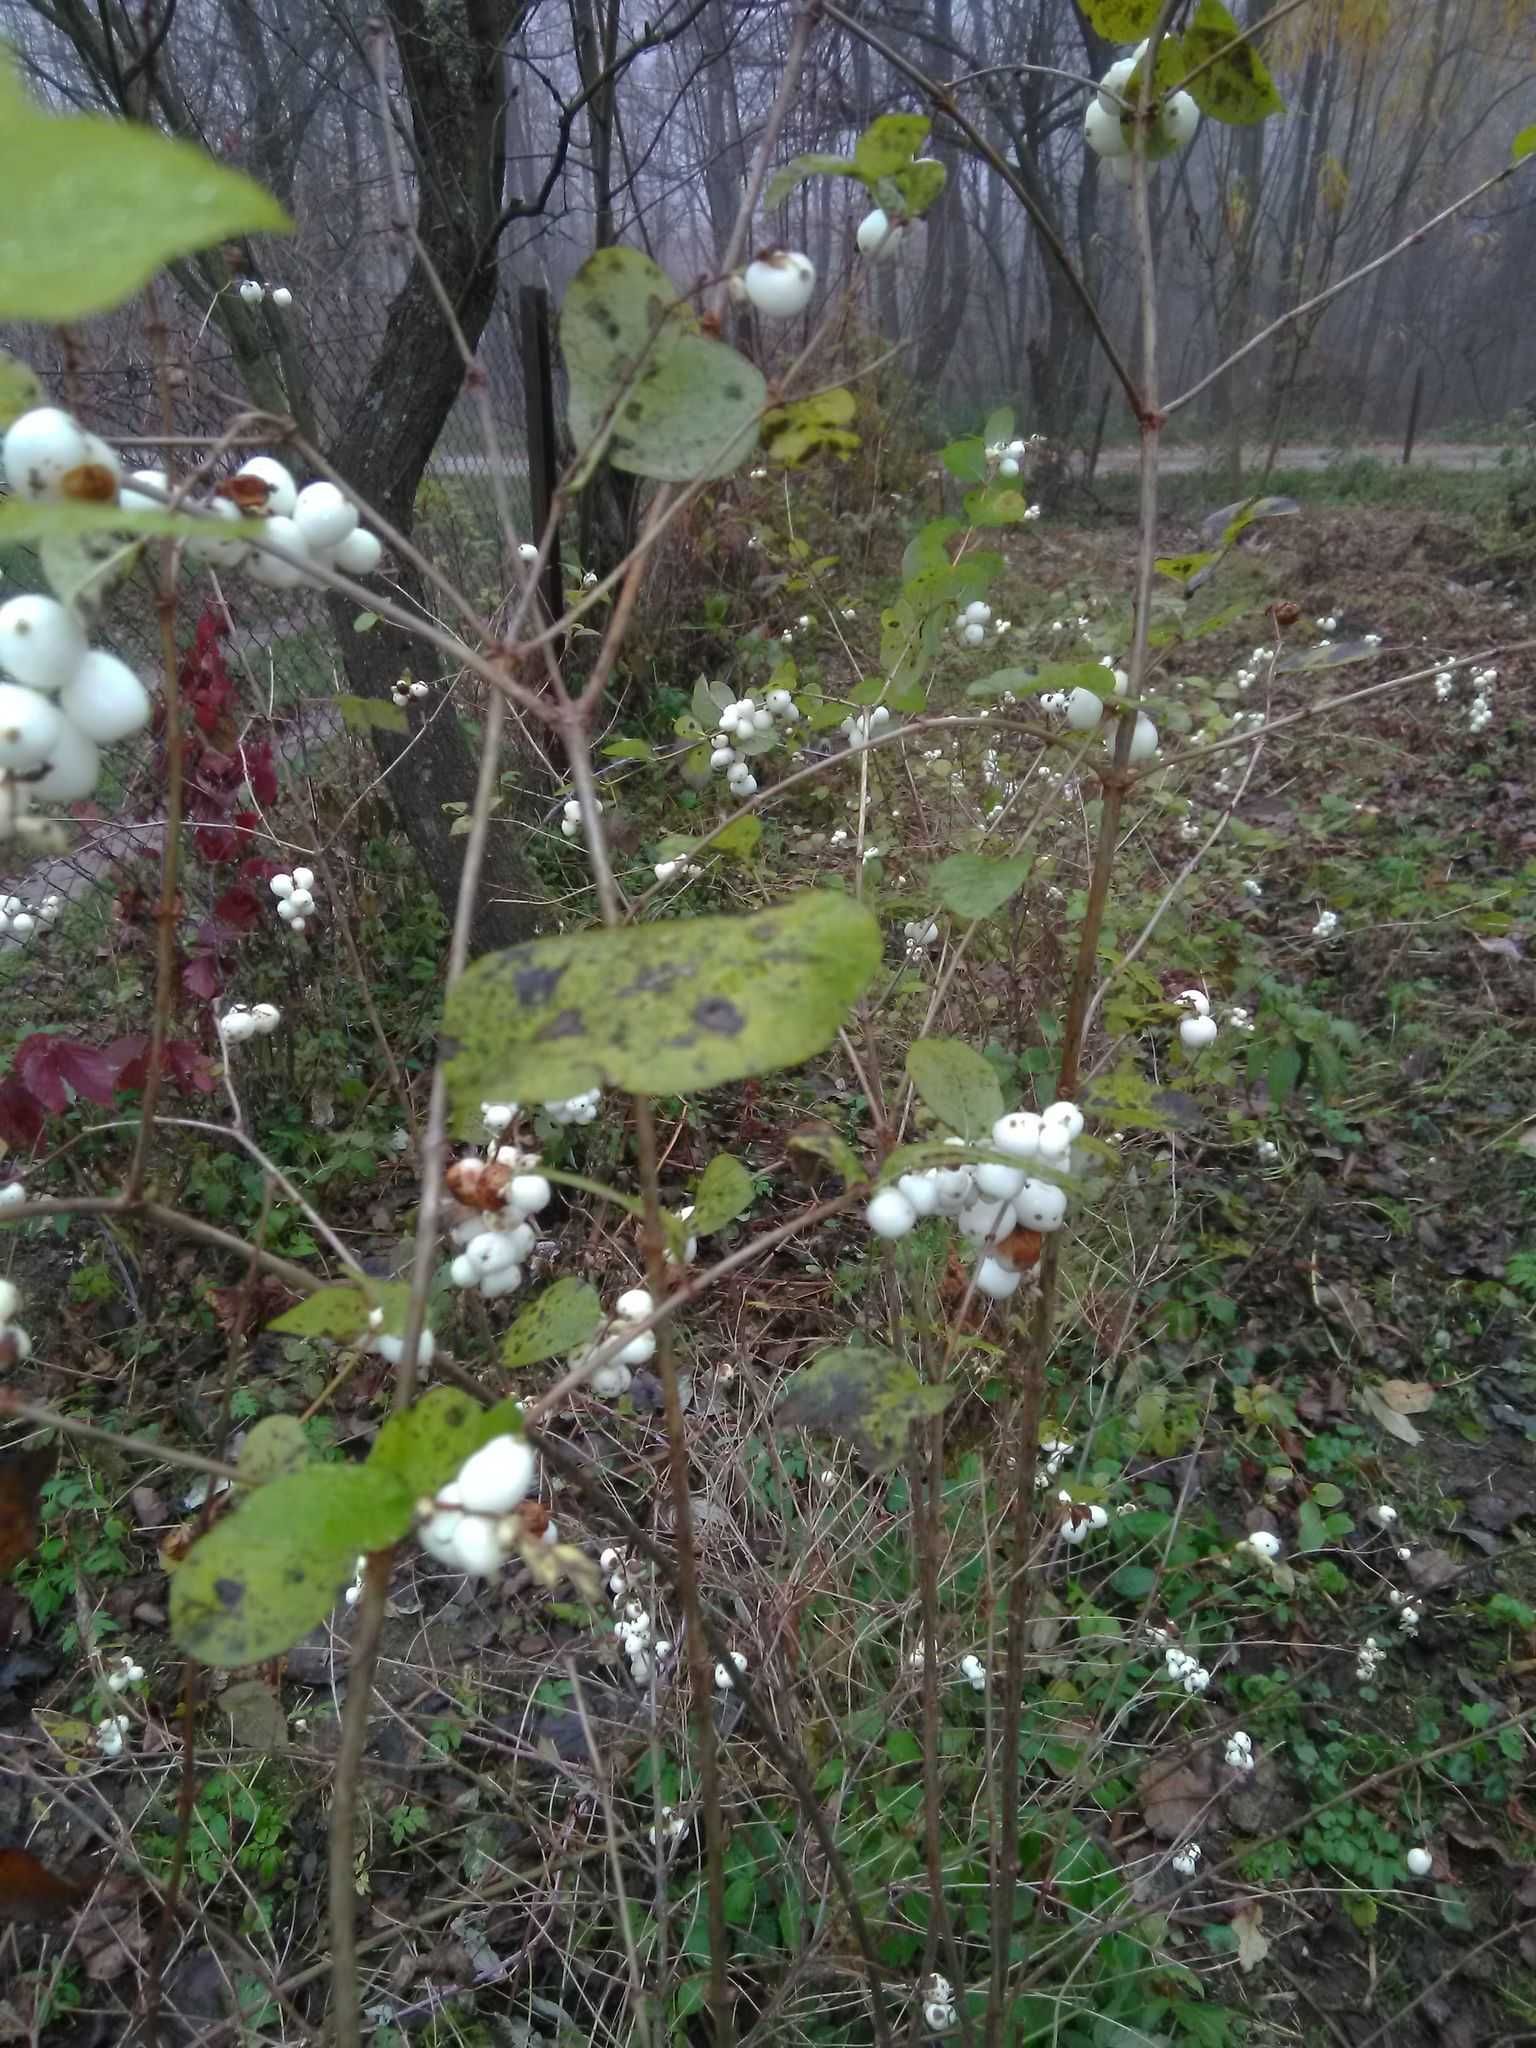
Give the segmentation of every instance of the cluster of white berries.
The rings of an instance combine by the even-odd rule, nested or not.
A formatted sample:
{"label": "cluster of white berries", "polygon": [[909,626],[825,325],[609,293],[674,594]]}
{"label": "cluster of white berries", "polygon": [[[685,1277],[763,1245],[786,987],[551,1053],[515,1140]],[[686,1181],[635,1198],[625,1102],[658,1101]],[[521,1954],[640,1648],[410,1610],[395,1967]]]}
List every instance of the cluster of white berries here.
{"label": "cluster of white berries", "polygon": [[728,1661],[720,1661],[714,1668],[713,1678],[717,1691],[728,1693],[734,1690],[737,1676],[745,1673],[748,1668],[748,1657],[740,1650],[730,1650],[728,1654]]}
{"label": "cluster of white berries", "polygon": [[405,708],[413,701],[424,701],[430,694],[430,686],[424,681],[411,679],[407,676],[402,676],[391,688],[391,701],[398,708]]}
{"label": "cluster of white berries", "polygon": [[907,921],[903,926],[904,956],[909,962],[920,961],[939,940],[939,927],[934,920]]}
{"label": "cluster of white berries", "polygon": [[1049,1437],[1041,1440],[1040,1449],[1041,1462],[1036,1471],[1035,1482],[1037,1488],[1042,1489],[1055,1481],[1065,1460],[1075,1450],[1075,1445],[1064,1438]]}
{"label": "cluster of white berries", "polygon": [[1243,1774],[1252,1773],[1256,1767],[1252,1738],[1243,1730],[1236,1730],[1228,1737],[1225,1749],[1225,1762],[1228,1768]]}
{"label": "cluster of white berries", "polygon": [[1441,670],[1434,675],[1434,687],[1437,700],[1443,702],[1448,701],[1453,692],[1454,680],[1452,672],[1448,670]]}
{"label": "cluster of white berries", "polygon": [[658,883],[664,883],[680,876],[686,879],[696,877],[702,873],[701,865],[685,857],[678,858],[656,862],[653,867],[655,878]]}
{"label": "cluster of white berries", "polygon": [[[1023,462],[1033,446],[1041,442],[1044,437],[1034,436],[1028,441],[1017,438],[1007,442],[990,443],[986,446],[985,455],[989,464],[994,465],[998,476],[1011,480],[1020,475]],[[1039,507],[1031,508],[1030,517],[1037,517]]]}
{"label": "cluster of white berries", "polygon": [[1192,1696],[1205,1694],[1211,1681],[1211,1675],[1197,1657],[1170,1643],[1165,1650],[1165,1673],[1170,1681],[1181,1686],[1185,1693]]}
{"label": "cluster of white berries", "polygon": [[[299,488],[289,470],[273,457],[259,456],[244,463],[233,479],[234,496],[216,495],[208,507],[218,518],[239,520],[242,512],[259,511],[261,539],[281,550],[278,554],[252,548],[240,539],[190,544],[191,551],[203,554],[217,566],[242,566],[253,581],[275,589],[293,588],[308,579],[308,574],[317,564],[354,578],[374,574],[382,559],[382,543],[359,523],[357,508],[339,487],[322,479]],[[169,483],[162,472],[142,472],[133,481],[152,485],[160,498],[145,498],[140,509],[147,509],[165,495]],[[266,497],[258,508],[249,500],[263,489]]]}
{"label": "cluster of white berries", "polygon": [[595,1120],[601,1097],[601,1088],[593,1087],[570,1098],[547,1102],[542,1105],[543,1112],[554,1124],[562,1126],[587,1125]]}
{"label": "cluster of white berries", "polygon": [[1386,1652],[1375,1636],[1367,1636],[1358,1653],[1356,1664],[1356,1680],[1364,1685],[1373,1682],[1381,1665],[1385,1661]]}
{"label": "cluster of white berries", "polygon": [[1468,731],[1474,735],[1481,733],[1491,722],[1493,714],[1490,693],[1499,673],[1493,668],[1473,669],[1471,679],[1474,695],[1468,714]]}
{"label": "cluster of white berries", "polygon": [[[1131,182],[1132,152],[1137,120],[1136,101],[1131,92],[1133,75],[1148,46],[1144,41],[1127,57],[1116,61],[1102,77],[1096,95],[1089,101],[1084,128],[1085,142],[1104,162],[1111,175],[1123,185]],[[1192,141],[1200,125],[1200,110],[1190,93],[1178,91],[1153,101],[1150,127],[1142,136],[1144,153],[1149,162],[1169,156]]]}
{"label": "cluster of white berries", "polygon": [[123,1654],[117,1659],[113,1668],[108,1673],[105,1680],[108,1691],[120,1695],[132,1685],[144,1681],[145,1669],[128,1654]]}
{"label": "cluster of white berries", "polygon": [[[552,1198],[551,1182],[538,1171],[539,1156],[507,1145],[494,1145],[491,1160],[460,1160],[455,1170],[456,1192],[475,1201],[475,1214],[454,1226],[450,1234],[458,1250],[449,1267],[449,1281],[460,1290],[477,1290],[486,1300],[517,1292],[524,1284],[526,1262],[537,1240],[530,1219],[544,1209]],[[494,1139],[514,1119],[517,1105],[483,1104],[482,1116]],[[488,1167],[507,1168],[509,1176],[485,1182]]]}
{"label": "cluster of white berries", "polygon": [[654,1638],[654,1618],[641,1601],[632,1597],[627,1558],[618,1549],[610,1547],[601,1552],[599,1564],[607,1579],[608,1591],[616,1613],[615,1632],[635,1683],[641,1686],[648,1686],[656,1669],[671,1660],[675,1646],[668,1640]]}
{"label": "cluster of white berries", "polygon": [[957,616],[954,623],[954,631],[967,646],[979,646],[987,639],[987,625],[992,624],[995,637],[1002,638],[1011,628],[1011,621],[1003,619],[994,621],[991,606],[979,599],[970,602]]}
{"label": "cluster of white berries", "polygon": [[1096,1503],[1084,1505],[1074,1504],[1071,1493],[1062,1488],[1057,1495],[1057,1501],[1067,1510],[1061,1525],[1061,1536],[1064,1543],[1075,1546],[1085,1543],[1089,1536],[1106,1528],[1109,1520],[1107,1509]]}
{"label": "cluster of white berries", "polygon": [[[999,1118],[992,1127],[989,1145],[1004,1158],[901,1175],[893,1184],[880,1188],[865,1209],[866,1224],[876,1236],[893,1241],[911,1233],[920,1218],[937,1214],[955,1217],[960,1233],[978,1247],[1005,1236],[1017,1226],[1045,1234],[1061,1228],[1068,1208],[1065,1192],[1053,1181],[1029,1175],[1026,1164],[1034,1161],[1063,1176],[1071,1173],[1071,1145],[1084,1129],[1084,1119],[1076,1105],[1066,1100],[1054,1102],[1043,1112],[1016,1111]],[[1019,1288],[1023,1275],[995,1250],[985,1252],[976,1271],[975,1286],[993,1299],[1007,1299]]]}
{"label": "cluster of white berries", "polygon": [[14,1320],[21,1303],[20,1291],[8,1280],[0,1278],[0,1344],[9,1347],[16,1362],[23,1362],[30,1356],[32,1347],[29,1333]]}
{"label": "cluster of white berries", "polygon": [[1420,1610],[1406,1600],[1405,1596],[1395,1588],[1388,1593],[1389,1603],[1397,1610],[1400,1631],[1407,1636],[1417,1636],[1421,1618]]}
{"label": "cluster of white berries", "polygon": [[[564,801],[561,822],[561,834],[568,839],[576,839],[581,831],[582,808],[578,799],[572,798]],[[601,816],[605,808],[601,800],[593,798],[595,812]]]}
{"label": "cluster of white berries", "polygon": [[314,895],[315,876],[311,868],[300,866],[289,872],[280,872],[270,878],[269,888],[274,898],[277,915],[295,935],[304,935],[308,922],[316,913],[316,899]]}
{"label": "cluster of white berries", "polygon": [[866,711],[853,713],[841,723],[839,729],[845,737],[850,751],[858,751],[869,745],[877,733],[889,722],[890,712],[886,705],[877,705]]}
{"label": "cluster of white berries", "polygon": [[[529,1493],[537,1478],[537,1458],[523,1437],[509,1434],[496,1437],[469,1456],[454,1479],[419,1505],[418,1541],[434,1560],[472,1576],[490,1577],[498,1571],[514,1546],[520,1528],[511,1513]],[[545,1541],[557,1541],[552,1520],[545,1529]]]}
{"label": "cluster of white berries", "polygon": [[262,303],[264,298],[268,298],[275,309],[285,311],[292,307],[293,295],[290,289],[284,286],[267,286],[255,279],[245,278],[238,282],[238,294],[243,303],[254,306]]}
{"label": "cluster of white berries", "polygon": [[[601,1363],[594,1363],[587,1380],[592,1392],[601,1398],[617,1400],[627,1392],[632,1382],[632,1368],[647,1362],[654,1356],[657,1341],[653,1330],[639,1330]],[[632,1288],[620,1294],[606,1327],[583,1352],[573,1356],[569,1362],[572,1370],[580,1368],[586,1360],[596,1361],[622,1337],[625,1326],[644,1322],[655,1313],[655,1300],[647,1288]]]}
{"label": "cluster of white berries", "polygon": [[[7,823],[33,798],[69,803],[90,796],[100,776],[100,748],[141,733],[150,724],[150,695],[133,671],[114,654],[88,646],[83,626],[72,608],[42,593],[28,593],[0,604],[0,673],[11,679],[0,683],[0,766],[7,788]],[[32,415],[24,415],[6,437],[6,466],[14,488],[30,471],[18,471],[10,443]]]}
{"label": "cluster of white berries", "polygon": [[648,1838],[651,1846],[679,1841],[689,1832],[690,1823],[686,1817],[678,1815],[670,1805],[663,1805],[660,1810],[661,1831],[653,1824],[648,1830]]}
{"label": "cluster of white berries", "polygon": [[1337,933],[1340,921],[1338,914],[1331,909],[1321,909],[1315,925],[1311,928],[1311,937],[1326,942]]}
{"label": "cluster of white berries", "polygon": [[0,900],[0,935],[9,936],[25,944],[40,929],[50,929],[62,914],[63,900],[58,894],[50,894],[30,910],[21,898],[13,895]]}
{"label": "cluster of white berries", "polygon": [[239,1043],[254,1037],[271,1035],[279,1027],[282,1013],[278,1006],[268,1001],[251,1006],[241,1003],[234,1004],[218,1021],[219,1034],[226,1044]]}
{"label": "cluster of white berries", "polygon": [[[725,773],[729,790],[737,797],[752,796],[760,787],[743,748],[755,756],[770,750],[778,735],[788,736],[799,721],[800,713],[788,688],[771,688],[760,703],[751,694],[727,705],[722,712],[720,727],[712,737],[709,764],[712,771]],[[808,616],[801,625],[810,625]]]}
{"label": "cluster of white berries", "polygon": [[969,1653],[960,1660],[960,1672],[974,1691],[979,1693],[986,1690],[988,1679],[986,1667],[980,1657],[973,1653]]}
{"label": "cluster of white berries", "polygon": [[810,258],[801,252],[775,247],[762,252],[747,265],[739,280],[739,292],[767,320],[785,321],[798,317],[809,304],[816,284],[816,269]]}
{"label": "cluster of white berries", "polygon": [[796,636],[796,629],[803,633],[812,630],[814,623],[812,616],[808,614],[798,615],[795,628],[785,627],[779,635],[781,642],[788,644],[793,642]]}
{"label": "cluster of white berries", "polygon": [[947,1978],[935,1971],[920,1986],[924,2026],[935,2032],[947,2030],[956,2024],[957,2014],[953,1987]]}
{"label": "cluster of white berries", "polygon": [[95,1733],[95,1746],[103,1758],[108,1761],[116,1760],[123,1752],[131,1721],[127,1715],[109,1715],[98,1724]]}
{"label": "cluster of white berries", "polygon": [[1182,1877],[1191,1878],[1197,1873],[1202,1857],[1201,1845],[1196,1841],[1189,1841],[1182,1845],[1171,1857],[1171,1869]]}

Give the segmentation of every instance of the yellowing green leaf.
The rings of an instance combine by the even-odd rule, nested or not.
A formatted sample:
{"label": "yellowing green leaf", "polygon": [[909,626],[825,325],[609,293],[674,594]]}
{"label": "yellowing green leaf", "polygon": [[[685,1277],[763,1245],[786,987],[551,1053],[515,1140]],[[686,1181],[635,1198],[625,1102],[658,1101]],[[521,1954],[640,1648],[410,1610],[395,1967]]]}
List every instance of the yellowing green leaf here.
{"label": "yellowing green leaf", "polygon": [[942,1412],[953,1390],[952,1386],[931,1386],[920,1380],[913,1366],[880,1347],[853,1345],[825,1351],[793,1378],[777,1407],[775,1421],[779,1427],[797,1427],[850,1439],[876,1469],[894,1465],[905,1452],[910,1425]]}
{"label": "yellowing green leaf", "polygon": [[1193,21],[1184,33],[1181,44],[1188,90],[1204,114],[1229,125],[1247,125],[1284,111],[1284,103],[1265,64],[1221,0],[1201,0]]}
{"label": "yellowing green leaf", "polygon": [[254,1483],[266,1483],[314,1462],[315,1452],[297,1417],[284,1413],[261,1418],[253,1424],[240,1448],[238,1464],[242,1476]]}
{"label": "yellowing green leaf", "polygon": [[393,1475],[413,1501],[439,1491],[473,1452],[497,1436],[521,1432],[521,1409],[513,1400],[487,1407],[455,1387],[434,1387],[408,1408],[385,1419],[370,1453],[367,1465]]}
{"label": "yellowing green leaf", "polygon": [[554,1283],[520,1311],[501,1342],[502,1363],[514,1369],[571,1351],[586,1343],[604,1321],[600,1298],[590,1284],[568,1277]]}
{"label": "yellowing green leaf", "polygon": [[1536,151],[1536,124],[1532,124],[1519,131],[1513,141],[1511,151],[1511,161],[1517,164]]}
{"label": "yellowing green leaf", "polygon": [[468,1134],[479,1127],[479,1105],[486,1100],[553,1100],[599,1085],[649,1094],[685,1092],[796,1064],[827,1045],[880,965],[879,924],[865,907],[837,891],[820,889],[793,896],[772,909],[745,917],[710,916],[610,932],[596,931],[539,939],[476,961],[448,993],[443,1022],[448,1090],[455,1127]]}
{"label": "yellowing green leaf", "polygon": [[347,729],[355,732],[384,731],[405,735],[409,730],[409,720],[405,708],[385,699],[374,699],[344,692],[333,699],[332,703]]}
{"label": "yellowing green leaf", "polygon": [[0,194],[4,194],[0,255],[0,319],[65,323],[108,310],[142,287],[165,263],[238,234],[290,231],[292,225],[281,204],[248,176],[220,164],[189,143],[172,140],[142,125],[98,115],[50,115],[38,108],[22,88],[13,59],[0,49]]}
{"label": "yellowing green leaf", "polygon": [[729,474],[752,449],[768,391],[760,370],[724,343],[700,333],[695,318],[663,271],[638,250],[614,247],[599,250],[583,264],[568,289],[561,311],[560,333],[570,384],[569,411],[573,435],[586,457],[585,476],[601,452],[619,469],[664,480],[683,481]]}
{"label": "yellowing green leaf", "polygon": [[23,361],[0,349],[0,432],[4,431],[15,418],[44,403],[43,388],[35,373]]}
{"label": "yellowing green leaf", "polygon": [[343,1585],[353,1577],[356,1556],[397,1542],[412,1524],[413,1498],[397,1477],[371,1466],[314,1464],[260,1487],[191,1547],[171,1579],[170,1630],[179,1648],[204,1663],[225,1668],[254,1664],[287,1650],[330,1612]]}
{"label": "yellowing green leaf", "polygon": [[1115,42],[1133,42],[1148,34],[1155,23],[1160,9],[1160,0],[1082,0],[1083,11],[1099,34]]}
{"label": "yellowing green leaf", "polygon": [[896,174],[909,165],[929,134],[931,123],[925,115],[891,114],[878,117],[859,138],[855,147],[854,164],[859,175],[869,183]]}
{"label": "yellowing green leaf", "polygon": [[764,415],[762,426],[764,445],[773,460],[793,467],[821,448],[844,457],[858,448],[859,436],[847,429],[857,412],[857,403],[851,391],[837,387],[771,410]]}
{"label": "yellowing green leaf", "polygon": [[925,1106],[951,1131],[962,1137],[986,1137],[1004,1110],[1000,1083],[992,1067],[979,1053],[958,1040],[921,1037],[908,1048],[907,1071]]}

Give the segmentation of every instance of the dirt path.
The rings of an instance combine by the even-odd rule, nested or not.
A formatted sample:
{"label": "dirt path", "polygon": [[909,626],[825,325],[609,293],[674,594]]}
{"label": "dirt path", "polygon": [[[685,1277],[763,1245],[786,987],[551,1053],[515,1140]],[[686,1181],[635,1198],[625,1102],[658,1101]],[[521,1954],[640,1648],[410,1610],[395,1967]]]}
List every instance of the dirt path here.
{"label": "dirt path", "polygon": [[[1401,464],[1402,442],[1371,441],[1342,446],[1326,443],[1292,443],[1281,448],[1274,467],[1284,470],[1320,471],[1359,459],[1369,459],[1390,467]],[[1498,468],[1505,451],[1504,445],[1461,442],[1423,442],[1414,449],[1413,466],[1464,472]],[[1215,444],[1195,444],[1165,448],[1160,463],[1165,474],[1185,474],[1220,465],[1225,457]],[[1099,473],[1123,474],[1135,471],[1138,458],[1134,445],[1106,448],[1099,458]],[[1242,451],[1245,470],[1262,471],[1268,450],[1256,443]]]}

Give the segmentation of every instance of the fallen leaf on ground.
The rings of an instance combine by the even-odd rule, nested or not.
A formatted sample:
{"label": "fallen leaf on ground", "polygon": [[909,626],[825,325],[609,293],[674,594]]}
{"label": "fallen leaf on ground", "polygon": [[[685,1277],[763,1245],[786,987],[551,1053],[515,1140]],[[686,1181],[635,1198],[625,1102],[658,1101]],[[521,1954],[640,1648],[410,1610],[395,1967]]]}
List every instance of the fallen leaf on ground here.
{"label": "fallen leaf on ground", "polygon": [[1251,1972],[1263,1962],[1269,1953],[1270,1941],[1261,1931],[1262,1903],[1254,1902],[1244,1908],[1233,1917],[1231,1925],[1237,1941],[1237,1958],[1240,1969],[1245,1973]]}
{"label": "fallen leaf on ground", "polygon": [[1383,1401],[1399,1414],[1419,1414],[1431,1408],[1436,1398],[1436,1390],[1429,1383],[1408,1381],[1399,1379],[1388,1379],[1380,1382],[1378,1390]]}
{"label": "fallen leaf on ground", "polygon": [[1443,1549],[1431,1547],[1415,1552],[1408,1564],[1408,1576],[1420,1591],[1433,1591],[1445,1586],[1461,1575],[1462,1569]]}
{"label": "fallen leaf on ground", "polygon": [[1367,1384],[1356,1389],[1356,1399],[1360,1407],[1396,1439],[1410,1446],[1416,1446],[1422,1441],[1421,1433],[1407,1417],[1387,1403],[1376,1386]]}
{"label": "fallen leaf on ground", "polygon": [[1208,1810],[1212,1795],[1208,1760],[1152,1764],[1142,1771],[1139,1787],[1139,1801],[1144,1819],[1154,1834],[1165,1840],[1181,1839],[1195,1831]]}

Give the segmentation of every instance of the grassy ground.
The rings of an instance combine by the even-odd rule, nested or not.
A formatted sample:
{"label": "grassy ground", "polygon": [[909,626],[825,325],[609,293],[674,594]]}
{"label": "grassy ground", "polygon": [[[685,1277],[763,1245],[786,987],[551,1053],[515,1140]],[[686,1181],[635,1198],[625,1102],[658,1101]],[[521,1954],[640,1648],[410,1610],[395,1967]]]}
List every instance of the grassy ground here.
{"label": "grassy ground", "polygon": [[[1153,691],[1167,760],[1132,799],[1102,960],[1111,978],[1090,1055],[1089,1136],[1067,1249],[1043,1436],[1069,1442],[1054,1483],[1108,1526],[1074,1546],[1049,1488],[1032,1560],[1013,2040],[1021,2044],[1493,2043],[1536,2029],[1529,1715],[1536,1711],[1536,1256],[1530,940],[1536,839],[1526,740],[1536,694],[1529,654],[1501,659],[1487,730],[1470,730],[1468,683],[1372,696],[1276,734],[1251,764],[1233,725],[1530,633],[1527,579],[1482,478],[1440,478],[1415,502],[1333,501],[1306,477],[1300,517],[1261,524],[1197,599],[1165,598]],[[944,1966],[973,2025],[985,1983],[992,1701],[957,1675],[963,1653],[999,1665],[1008,1431],[1023,1356],[1021,1321],[957,1312],[965,1274],[938,1223],[877,1258],[856,1222],[838,1216],[734,1275],[683,1330],[703,1578],[805,1763],[861,1897],[904,2027],[924,1968]],[[628,1985],[652,2034],[706,2039],[700,1789],[683,1684],[632,1685],[604,1616],[515,1572],[479,1587],[411,1555],[393,1582],[359,1833],[358,1907],[372,2039],[470,2045],[633,2039]],[[43,1489],[44,1542],[0,1594],[0,1834],[59,1867],[82,1855],[118,1873],[80,1922],[6,1928],[0,2018],[50,2045],[120,2040],[139,1999],[176,1829],[180,1666],[165,1636],[166,1564],[191,1516],[185,1474],[75,1442]],[[869,1149],[866,1083],[927,1026],[984,1049],[1011,1100],[1046,1100],[1098,801],[1093,776],[1020,732],[869,755],[863,883],[893,935],[880,999],[855,1025],[858,1073],[837,1056],[745,1089],[659,1106],[670,1194],[723,1148],[748,1163],[758,1200],[714,1254],[801,1206],[808,1161],[785,1138],[804,1125]],[[168,2037],[298,2041],[320,2019],[325,1943],[317,1901],[350,1621],[342,1609],[278,1667],[214,1686],[202,1724],[185,1905],[164,1951]],[[14,1243],[37,1350],[29,1386],[83,1415],[214,1453],[259,1414],[298,1413],[326,1457],[365,1445],[383,1414],[384,1369],[254,1328],[230,1361],[240,1270],[166,1242],[79,1227]],[[282,988],[288,1029],[240,1070],[250,1128],[366,1262],[395,1261],[416,1199],[357,987],[338,956],[297,955],[272,935],[247,957],[247,999]],[[867,664],[905,513],[876,507],[817,570],[767,491],[697,535],[677,618],[635,650],[620,734],[665,742],[700,661],[716,666],[744,623],[794,631],[801,678],[841,693]],[[855,1941],[782,1775],[726,1694],[717,1698],[737,2023],[776,2041],[862,2044],[870,2031]],[[952,1382],[937,1533],[942,1912],[924,1858],[916,1459],[878,1476],[848,1449],[773,1427],[783,1381],[821,1343],[897,1332]],[[941,656],[932,704],[957,709],[987,665],[1119,650],[1131,584],[1125,526],[1109,516],[1010,532],[993,610],[1013,620],[1007,648]],[[143,939],[86,908],[7,971],[5,1026],[112,1036],[143,1014]],[[351,862],[357,936],[390,1039],[417,1082],[430,1053],[441,930],[382,834]],[[667,1541],[656,1383],[642,1372],[622,1406],[578,1399],[561,1430],[597,1467],[596,1497],[554,1487],[562,1534],[597,1553],[626,1513]],[[770,812],[753,858],[711,864],[687,904],[746,909],[820,870],[853,881],[860,782],[846,764]],[[976,929],[930,1023],[936,964],[903,964],[900,925],[930,912],[929,867],[952,851],[1027,845],[1034,864],[1007,912]],[[660,768],[618,760],[608,797],[622,881],[645,886],[658,839],[720,809]],[[166,1194],[234,1229],[258,1225],[262,1176],[226,1144],[191,1138],[162,1160]],[[587,1274],[608,1297],[635,1274],[633,1231],[578,1205],[552,1211],[540,1272]],[[1296,645],[1380,633],[1381,655],[1248,685],[1238,677],[1286,602]],[[1179,1049],[1172,995],[1192,984],[1254,1016],[1195,1061]],[[546,1140],[546,1156],[621,1181],[633,1170],[619,1115]],[[498,1308],[441,1297],[433,1321],[458,1359],[493,1379]],[[96,1753],[106,1674],[124,1651],[142,1663],[123,1757]],[[52,1187],[109,1173],[117,1153],[78,1110]],[[637,1556],[623,1568],[664,1636],[679,1635],[673,1597]],[[280,1197],[264,1227],[286,1257],[318,1256],[303,1214]],[[1161,545],[1181,553],[1209,500],[1179,482]],[[1160,1628],[1212,1674],[1203,1695],[1168,1684]],[[554,891],[581,886],[572,850],[551,834],[536,854]],[[1247,772],[1238,810],[1190,876],[1174,885]],[[1255,1528],[1280,1536],[1275,1566],[1237,1547]],[[765,581],[735,596],[748,533]],[[1252,1738],[1252,1774],[1225,1763],[1234,1730]],[[760,681],[768,660],[749,648],[727,679]],[[1151,943],[1117,968],[1171,892]]]}

